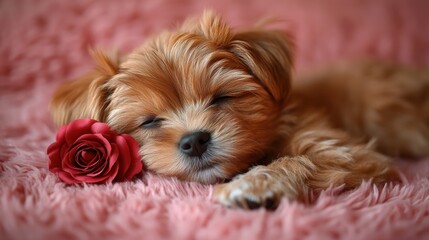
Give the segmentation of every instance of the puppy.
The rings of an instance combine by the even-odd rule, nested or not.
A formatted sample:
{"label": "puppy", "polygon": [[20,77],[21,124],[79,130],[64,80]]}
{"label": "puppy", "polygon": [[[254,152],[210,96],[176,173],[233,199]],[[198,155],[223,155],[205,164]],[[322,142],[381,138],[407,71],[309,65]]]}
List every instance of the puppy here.
{"label": "puppy", "polygon": [[305,199],[309,191],[318,191],[333,185],[343,185],[347,188],[353,188],[370,179],[375,183],[383,183],[397,178],[397,174],[386,154],[393,156],[422,157],[429,154],[429,78],[428,72],[375,62],[366,62],[345,64],[292,79],[292,45],[288,35],[280,31],[253,29],[245,31],[234,31],[220,17],[207,10],[200,19],[190,20],[174,31],[164,32],[151,39],[123,59],[96,51],[92,53],[97,63],[96,69],[79,79],[65,84],[56,91],[50,106],[55,124],[62,125],[78,118],[90,118],[106,122],[116,131],[132,135],[140,143],[140,153],[147,168],[162,175],[174,176],[180,179],[210,184],[216,183],[213,194],[215,199],[226,206],[250,209],[263,207],[275,208],[283,197],[293,200]]}

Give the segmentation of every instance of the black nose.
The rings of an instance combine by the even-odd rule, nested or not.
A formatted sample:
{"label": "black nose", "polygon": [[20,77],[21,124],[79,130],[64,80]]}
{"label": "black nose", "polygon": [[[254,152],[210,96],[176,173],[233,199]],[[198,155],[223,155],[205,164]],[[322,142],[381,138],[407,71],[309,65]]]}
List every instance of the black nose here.
{"label": "black nose", "polygon": [[179,147],[181,152],[189,156],[194,157],[200,157],[207,149],[207,147],[210,141],[211,137],[210,133],[201,131],[197,131],[199,132],[194,132],[189,134],[182,137],[179,143]]}

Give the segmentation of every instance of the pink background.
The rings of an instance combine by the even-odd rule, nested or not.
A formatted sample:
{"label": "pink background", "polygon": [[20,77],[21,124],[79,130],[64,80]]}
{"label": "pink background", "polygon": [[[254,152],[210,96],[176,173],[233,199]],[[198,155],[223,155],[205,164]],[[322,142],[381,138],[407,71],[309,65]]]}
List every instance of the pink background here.
{"label": "pink background", "polygon": [[50,238],[87,239],[155,239],[164,238],[187,239],[429,239],[429,160],[415,162],[397,161],[407,180],[404,184],[376,188],[367,182],[354,191],[340,194],[334,189],[328,190],[309,205],[284,201],[276,212],[261,210],[249,212],[224,208],[210,200],[212,187],[193,183],[183,183],[173,179],[146,174],[134,182],[97,186],[66,186],[47,170],[46,148],[54,139],[56,131],[50,118],[47,107],[53,90],[62,82],[82,74],[93,65],[86,50],[92,46],[119,49],[126,52],[141,44],[147,37],[164,29],[173,27],[190,15],[200,14],[204,8],[213,8],[235,27],[247,27],[266,17],[281,17],[285,22],[276,23],[275,27],[287,30],[296,38],[296,70],[300,71],[341,59],[368,55],[406,64],[429,67],[429,0],[348,0],[327,0],[321,1],[297,0],[229,1],[225,0],[147,1],[87,1],[81,0],[67,1],[47,0],[43,1],[3,0],[0,6],[0,239],[46,239]]}

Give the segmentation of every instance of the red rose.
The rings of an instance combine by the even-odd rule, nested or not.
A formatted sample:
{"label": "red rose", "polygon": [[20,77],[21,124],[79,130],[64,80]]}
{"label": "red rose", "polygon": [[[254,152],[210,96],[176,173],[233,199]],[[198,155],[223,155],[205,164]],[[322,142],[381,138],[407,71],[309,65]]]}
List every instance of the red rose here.
{"label": "red rose", "polygon": [[88,119],[78,119],[59,129],[56,136],[56,141],[48,147],[47,151],[49,158],[49,170],[57,174],[60,179],[67,183],[110,183],[114,181],[118,181],[131,180],[134,176],[142,171],[142,162],[138,152],[139,147],[137,142],[130,136],[126,134],[119,135],[110,129],[107,124]]}

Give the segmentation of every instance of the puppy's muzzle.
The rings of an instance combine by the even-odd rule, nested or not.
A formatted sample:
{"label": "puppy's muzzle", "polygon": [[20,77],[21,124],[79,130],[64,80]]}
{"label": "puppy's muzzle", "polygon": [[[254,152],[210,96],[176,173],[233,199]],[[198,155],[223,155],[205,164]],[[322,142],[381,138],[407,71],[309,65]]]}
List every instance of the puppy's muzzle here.
{"label": "puppy's muzzle", "polygon": [[211,134],[207,132],[202,131],[198,131],[186,135],[182,137],[179,143],[179,148],[182,153],[187,155],[191,157],[201,157],[206,151],[211,139]]}

